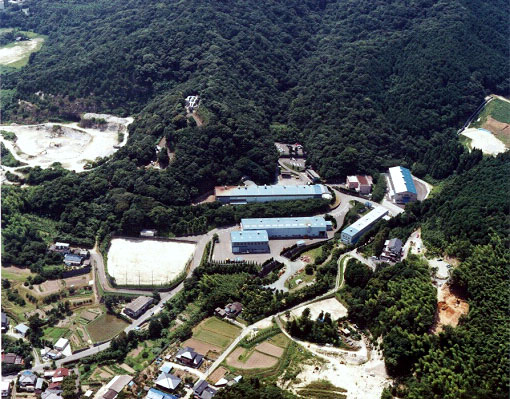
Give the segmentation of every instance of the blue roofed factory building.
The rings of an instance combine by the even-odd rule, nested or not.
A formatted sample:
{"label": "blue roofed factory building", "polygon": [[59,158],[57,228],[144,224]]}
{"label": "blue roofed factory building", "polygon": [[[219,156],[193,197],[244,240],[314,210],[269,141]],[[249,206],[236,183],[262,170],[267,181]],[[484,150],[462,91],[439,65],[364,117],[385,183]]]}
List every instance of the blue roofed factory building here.
{"label": "blue roofed factory building", "polygon": [[354,244],[358,241],[361,236],[372,229],[379,220],[388,214],[388,210],[382,207],[378,207],[362,217],[352,224],[346,228],[341,232],[341,241],[347,245]]}
{"label": "blue roofed factory building", "polygon": [[236,254],[243,253],[266,253],[270,252],[269,244],[269,240],[268,236],[267,231],[263,230],[249,230],[245,231],[233,231],[230,233],[231,239],[232,252]]}
{"label": "blue roofed factory building", "polygon": [[215,188],[215,196],[217,201],[227,204],[242,204],[254,202],[263,202],[287,200],[295,200],[318,199],[324,198],[327,199],[331,198],[331,195],[326,187],[321,184],[316,184],[312,185],[271,185],[259,186],[255,185],[241,186],[221,186]]}
{"label": "blue roofed factory building", "polygon": [[327,231],[332,230],[332,223],[326,220],[322,217],[296,217],[294,218],[260,218],[242,219],[241,222],[242,229],[245,231],[252,230],[265,230],[270,238],[327,238]]}
{"label": "blue roofed factory building", "polygon": [[405,204],[411,202],[417,201],[417,191],[410,170],[400,166],[389,168],[389,191],[390,197],[396,204]]}

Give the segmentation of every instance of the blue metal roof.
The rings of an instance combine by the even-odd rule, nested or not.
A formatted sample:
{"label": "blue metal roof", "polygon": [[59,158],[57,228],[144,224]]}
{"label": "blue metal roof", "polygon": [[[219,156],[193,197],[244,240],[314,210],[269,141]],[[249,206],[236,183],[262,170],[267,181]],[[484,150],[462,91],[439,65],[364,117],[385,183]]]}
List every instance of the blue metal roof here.
{"label": "blue metal roof", "polygon": [[163,392],[154,388],[150,388],[147,394],[146,398],[149,399],[177,399],[180,397],[167,393]]}
{"label": "blue metal roof", "polygon": [[327,228],[327,223],[323,217],[297,217],[295,218],[263,218],[257,219],[253,218],[241,219],[241,223],[243,230],[260,230],[276,228],[304,228],[308,227],[321,228]]}
{"label": "blue metal roof", "polygon": [[249,230],[245,231],[233,231],[230,233],[231,237],[231,243],[260,242],[268,242],[269,238],[268,239],[268,234],[266,230]]}
{"label": "blue metal roof", "polygon": [[388,213],[388,210],[382,207],[377,207],[343,230],[342,229],[342,233],[348,233],[351,237],[374,223],[380,219]]}
{"label": "blue metal roof", "polygon": [[407,190],[408,191],[412,193],[417,194],[417,192],[411,173],[409,169],[402,167],[400,167],[404,180]]}
{"label": "blue metal roof", "polygon": [[321,195],[329,192],[325,186],[320,184],[313,185],[278,185],[260,186],[254,185],[234,187],[229,187],[225,189],[221,187],[216,187],[216,196],[250,197],[269,196],[289,196],[312,195]]}

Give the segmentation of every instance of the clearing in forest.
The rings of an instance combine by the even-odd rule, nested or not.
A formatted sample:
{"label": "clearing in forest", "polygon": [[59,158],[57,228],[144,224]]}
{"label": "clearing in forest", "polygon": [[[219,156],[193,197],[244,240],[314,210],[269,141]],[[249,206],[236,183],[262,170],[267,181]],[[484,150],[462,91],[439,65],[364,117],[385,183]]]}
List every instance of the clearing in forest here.
{"label": "clearing in forest", "polygon": [[31,32],[24,32],[31,40],[26,40],[14,42],[8,44],[0,47],[0,66],[12,68],[21,68],[27,64],[31,53],[35,52],[40,50],[46,37]]}
{"label": "clearing in forest", "polygon": [[461,299],[451,292],[449,287],[446,283],[438,292],[437,319],[434,329],[435,334],[443,331],[443,326],[448,325],[453,327],[457,326],[461,316],[467,314],[469,310],[469,305],[466,301]]}
{"label": "clearing in forest", "polygon": [[157,286],[171,282],[177,278],[185,269],[187,264],[191,260],[195,250],[196,244],[191,242],[163,241],[116,238],[111,241],[111,245],[108,254],[108,274],[115,279],[116,283],[120,285],[138,285]]}
{"label": "clearing in forest", "polygon": [[310,309],[310,316],[312,320],[317,319],[321,312],[330,313],[332,319],[336,320],[336,319],[347,316],[347,309],[335,298],[331,298],[312,303],[308,305],[302,306],[298,308],[291,311],[291,314],[296,317],[300,317],[306,307]]}
{"label": "clearing in forest", "polygon": [[92,166],[92,162],[99,158],[109,157],[127,142],[127,126],[134,120],[130,118],[119,118],[102,114],[85,114],[82,118],[87,119],[105,120],[100,128],[82,128],[77,123],[61,124],[48,123],[36,125],[0,125],[0,131],[14,133],[15,140],[8,140],[5,135],[0,136],[0,140],[11,153],[15,159],[26,164],[31,167],[39,166],[46,169],[56,162],[60,163],[63,168],[80,172]]}

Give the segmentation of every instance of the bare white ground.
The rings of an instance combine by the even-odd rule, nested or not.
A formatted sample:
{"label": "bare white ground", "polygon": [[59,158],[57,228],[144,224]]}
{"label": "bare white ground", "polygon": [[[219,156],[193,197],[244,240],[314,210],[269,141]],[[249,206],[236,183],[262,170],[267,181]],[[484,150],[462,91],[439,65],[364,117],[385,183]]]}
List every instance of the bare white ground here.
{"label": "bare white ground", "polygon": [[114,278],[117,284],[140,285],[153,285],[163,284],[172,281],[184,270],[186,265],[191,258],[195,250],[196,245],[192,243],[171,242],[148,240],[143,241],[123,239],[118,238],[112,240],[108,255],[108,260],[107,264],[108,274]]}

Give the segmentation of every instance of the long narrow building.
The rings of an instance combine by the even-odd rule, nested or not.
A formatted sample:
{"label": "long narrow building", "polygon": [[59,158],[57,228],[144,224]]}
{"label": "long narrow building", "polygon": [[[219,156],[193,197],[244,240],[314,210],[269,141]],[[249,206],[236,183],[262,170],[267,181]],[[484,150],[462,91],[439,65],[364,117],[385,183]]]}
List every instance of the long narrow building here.
{"label": "long narrow building", "polygon": [[323,217],[298,217],[294,218],[262,218],[258,219],[254,218],[241,220],[241,226],[244,231],[255,230],[265,230],[269,238],[305,238],[310,237],[319,238],[323,238],[327,237],[327,231],[332,230],[332,221],[326,221]]}
{"label": "long narrow building", "polygon": [[324,185],[318,184],[313,185],[291,185],[287,186],[281,185],[271,185],[259,186],[255,185],[241,186],[220,186],[215,188],[215,192],[216,200],[223,203],[232,204],[242,204],[254,202],[263,202],[287,200],[301,200],[312,199],[331,198],[328,190]]}
{"label": "long narrow building", "polygon": [[341,232],[341,240],[343,243],[348,245],[356,243],[362,235],[371,230],[379,220],[388,214],[388,210],[382,207],[378,207],[370,212],[359,219],[354,223],[346,228]]}

